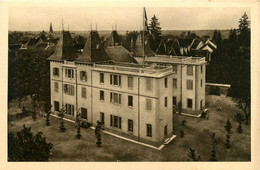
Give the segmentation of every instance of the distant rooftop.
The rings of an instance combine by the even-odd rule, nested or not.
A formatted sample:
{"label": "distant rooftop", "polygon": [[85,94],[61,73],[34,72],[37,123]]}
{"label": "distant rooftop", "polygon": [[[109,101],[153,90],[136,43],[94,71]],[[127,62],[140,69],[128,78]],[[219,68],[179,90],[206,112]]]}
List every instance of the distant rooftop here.
{"label": "distant rooftop", "polygon": [[158,63],[179,64],[198,65],[206,63],[205,58],[197,57],[174,56],[164,55],[157,55],[154,57],[145,57],[145,62],[148,63],[153,63],[157,62]]}

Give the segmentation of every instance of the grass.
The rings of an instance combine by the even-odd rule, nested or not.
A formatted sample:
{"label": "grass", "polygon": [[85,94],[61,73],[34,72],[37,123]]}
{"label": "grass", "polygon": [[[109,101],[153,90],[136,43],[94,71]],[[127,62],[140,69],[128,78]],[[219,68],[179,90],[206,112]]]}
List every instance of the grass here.
{"label": "grass", "polygon": [[[216,138],[220,140],[217,146],[217,157],[218,161],[250,161],[251,157],[250,146],[250,126],[243,125],[243,130],[242,134],[238,134],[236,131],[238,124],[235,120],[235,115],[240,110],[236,108],[230,97],[212,96],[206,96],[207,106],[209,110],[209,120],[200,118],[189,117],[176,114],[175,116],[174,133],[178,135],[171,143],[167,145],[160,151],[143,146],[119,139],[115,137],[102,133],[102,147],[96,147],[96,140],[93,129],[81,129],[82,139],[76,139],[76,129],[73,123],[65,122],[66,132],[59,132],[59,119],[52,117],[50,119],[50,126],[45,126],[45,118],[38,117],[36,121],[32,120],[31,116],[20,119],[14,120],[14,126],[9,126],[8,131],[16,132],[22,129],[23,124],[32,128],[33,133],[40,131],[42,131],[48,142],[54,143],[53,154],[50,159],[50,161],[187,161],[187,155],[190,147],[196,150],[196,154],[201,156],[201,161],[208,161],[211,153],[211,145],[210,134],[216,133]],[[225,131],[224,126],[228,117],[232,124],[233,133],[231,137],[231,149],[225,149]],[[184,138],[180,138],[180,130],[184,130],[185,134]],[[9,113],[14,110],[15,105],[11,104],[10,105]],[[187,121],[185,126],[180,125],[183,119]],[[222,109],[221,111],[216,110],[218,105],[220,105]]]}

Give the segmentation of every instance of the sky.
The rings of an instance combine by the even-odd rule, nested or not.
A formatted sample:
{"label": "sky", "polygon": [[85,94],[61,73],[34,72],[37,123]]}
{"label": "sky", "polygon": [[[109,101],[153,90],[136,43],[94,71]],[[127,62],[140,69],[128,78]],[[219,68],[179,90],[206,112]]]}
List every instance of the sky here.
{"label": "sky", "polygon": [[[62,19],[64,23],[64,30],[68,29],[74,31],[83,31],[90,30],[90,25],[92,25],[92,29],[96,29],[96,24],[98,30],[111,30],[113,25],[117,25],[117,30],[138,30],[142,27],[143,7],[87,7],[63,7],[65,8],[57,7],[9,7],[9,31],[36,31],[49,30],[50,22],[52,22],[53,30],[58,31],[62,29]],[[157,17],[163,30],[193,30],[226,29],[237,28],[239,19],[246,12],[250,18],[250,8],[242,7],[226,7],[222,8],[210,7],[202,7],[196,8],[178,7],[147,7],[146,12],[149,21],[154,14]]]}

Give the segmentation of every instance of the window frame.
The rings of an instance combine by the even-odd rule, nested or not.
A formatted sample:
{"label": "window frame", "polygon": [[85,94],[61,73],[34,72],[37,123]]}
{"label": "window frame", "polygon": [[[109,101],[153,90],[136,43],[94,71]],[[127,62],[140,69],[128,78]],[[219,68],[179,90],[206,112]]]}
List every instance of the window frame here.
{"label": "window frame", "polygon": [[53,67],[53,76],[55,77],[59,77],[59,68],[57,67]]}
{"label": "window frame", "polygon": [[[86,87],[82,87],[81,90],[81,97],[85,99],[87,98],[87,91]],[[83,90],[83,89],[84,89],[85,90]],[[83,92],[84,91],[84,94]]]}
{"label": "window frame", "polygon": [[59,83],[58,82],[54,82],[54,90],[55,92],[59,92]]}
{"label": "window frame", "polygon": [[152,125],[150,124],[146,124],[146,136],[148,137],[152,137]]}
{"label": "window frame", "polygon": [[[177,89],[177,78],[173,78],[173,88],[176,88]],[[174,83],[174,82],[176,82]],[[176,83],[176,84],[175,83]]]}
{"label": "window frame", "polygon": [[104,84],[104,73],[100,73],[100,84]]}
{"label": "window frame", "polygon": [[[193,100],[189,98],[187,99],[187,108],[192,109],[193,106],[192,106],[193,105]],[[189,107],[190,104],[192,105]],[[191,102],[191,103],[190,103]]]}
{"label": "window frame", "polygon": [[193,76],[193,65],[187,65],[187,76]]}
{"label": "window frame", "polygon": [[132,89],[133,87],[133,76],[128,76],[128,88]]}
{"label": "window frame", "polygon": [[164,79],[164,87],[167,88],[168,86],[168,78],[166,76]]}
{"label": "window frame", "polygon": [[193,90],[193,80],[187,79],[186,84],[186,89],[189,90]]}
{"label": "window frame", "polygon": [[80,80],[86,82],[87,82],[87,72],[85,71],[80,71]]}
{"label": "window frame", "polygon": [[164,99],[164,107],[167,108],[168,106],[168,100],[167,95]]}
{"label": "window frame", "polygon": [[[54,111],[55,111],[59,112],[60,110],[60,102],[56,101],[54,101]],[[58,105],[58,110],[57,108]]]}
{"label": "window frame", "polygon": [[[87,108],[85,108],[81,107],[81,118],[88,120],[88,113]],[[86,111],[86,117],[83,116],[83,111]]]}
{"label": "window frame", "polygon": [[128,132],[133,132],[133,128],[134,124],[133,126],[133,120],[132,119],[128,119]]}
{"label": "window frame", "polygon": [[105,101],[105,94],[103,90],[100,90],[100,101]]}
{"label": "window frame", "polygon": [[129,107],[133,107],[133,96],[129,95],[128,96],[128,105]]}

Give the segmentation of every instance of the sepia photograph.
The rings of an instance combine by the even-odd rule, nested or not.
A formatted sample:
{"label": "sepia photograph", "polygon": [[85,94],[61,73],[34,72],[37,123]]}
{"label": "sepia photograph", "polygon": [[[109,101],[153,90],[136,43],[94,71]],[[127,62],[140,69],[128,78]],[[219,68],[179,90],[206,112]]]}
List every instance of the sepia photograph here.
{"label": "sepia photograph", "polygon": [[251,97],[252,37],[251,28],[253,24],[251,7],[246,5],[233,7],[225,6],[217,7],[209,6],[189,7],[144,5],[136,6],[70,6],[18,6],[13,5],[8,8],[8,58],[7,147],[7,162],[201,162],[252,162],[252,120]]}

